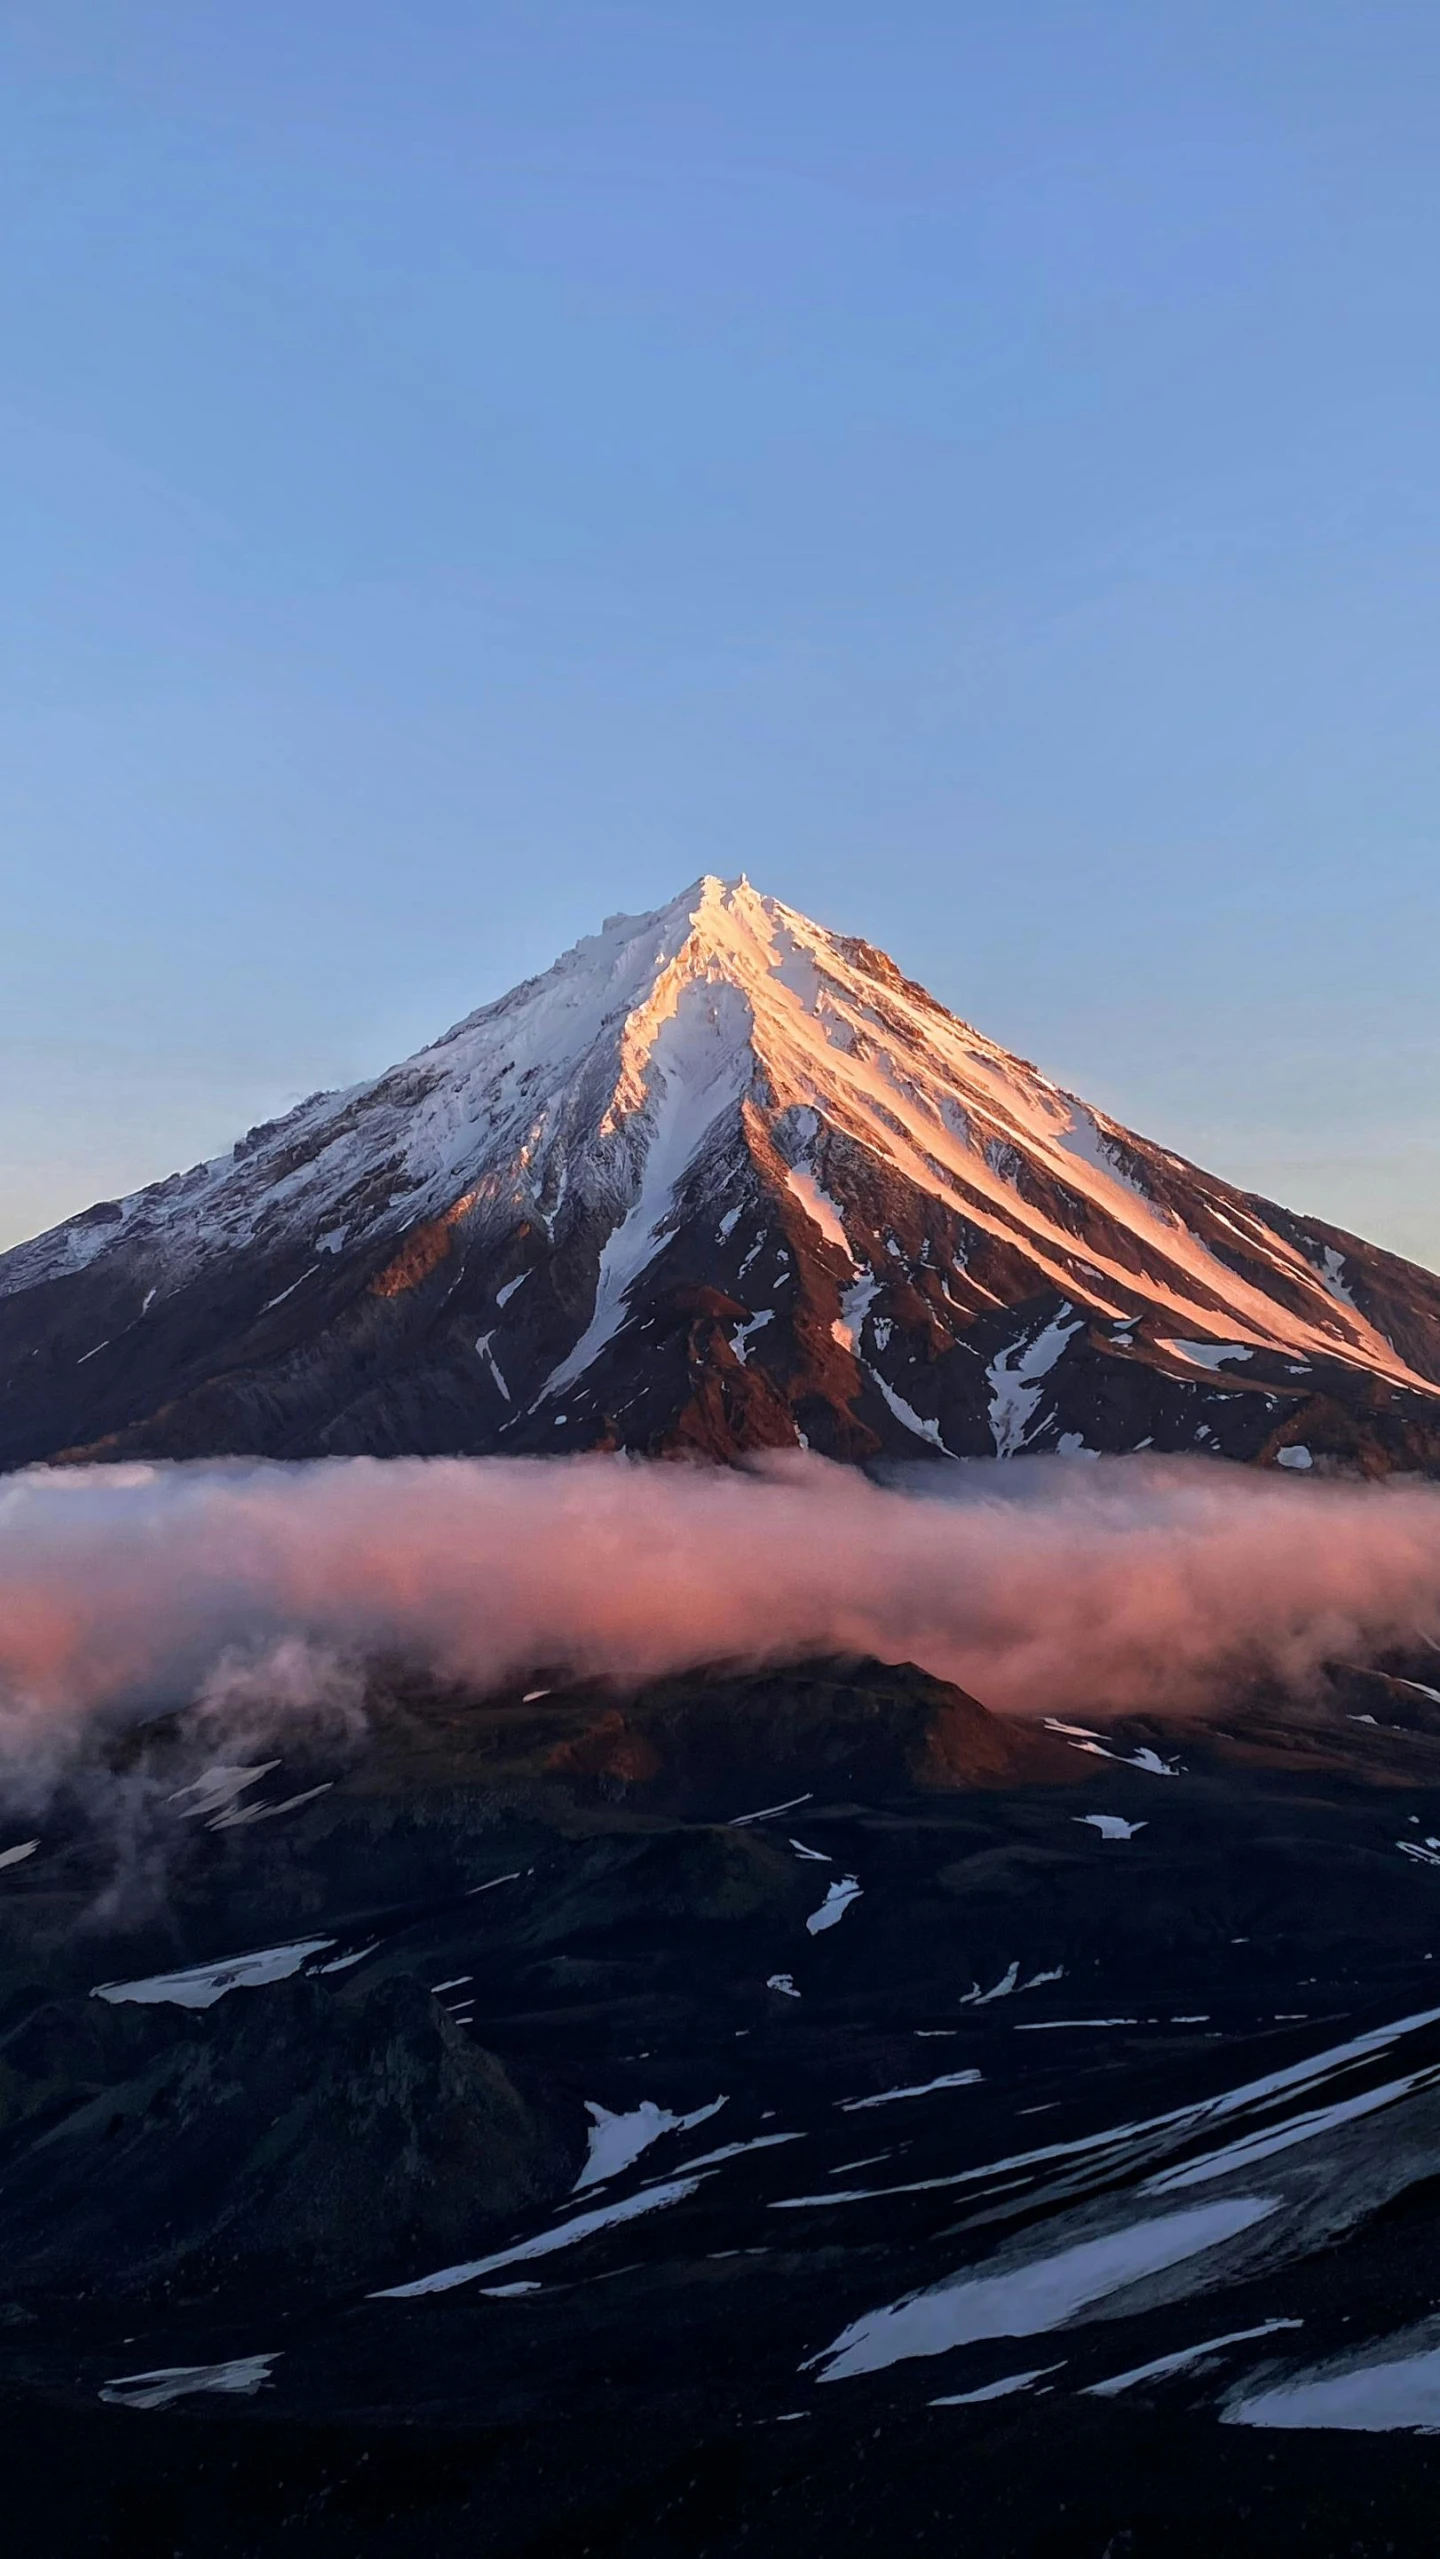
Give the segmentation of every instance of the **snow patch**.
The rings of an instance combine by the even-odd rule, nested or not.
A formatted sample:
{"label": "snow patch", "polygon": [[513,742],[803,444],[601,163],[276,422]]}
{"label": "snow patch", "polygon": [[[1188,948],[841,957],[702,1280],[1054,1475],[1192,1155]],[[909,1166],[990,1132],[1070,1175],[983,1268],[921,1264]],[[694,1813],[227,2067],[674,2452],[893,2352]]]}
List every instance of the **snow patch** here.
{"label": "snow patch", "polygon": [[654,2142],[670,2131],[690,2129],[713,2116],[729,2101],[723,2096],[684,2116],[661,2108],[648,2100],[628,2112],[614,2114],[596,2101],[587,2101],[586,2110],[591,2118],[587,2157],[573,2191],[579,2191],[618,2175]]}
{"label": "snow patch", "polygon": [[956,2407],[991,2402],[1025,2391],[1048,2374],[1063,2369],[1063,2362],[1014,2374],[967,2392],[936,2397],[929,2404],[935,2407]]}
{"label": "snow patch", "polygon": [[866,1372],[878,1389],[895,1418],[914,1434],[940,1449],[946,1456],[950,1455],[936,1422],[921,1416],[888,1382],[873,1364],[866,1362]]}
{"label": "snow patch", "polygon": [[1069,1745],[1086,1755],[1099,1756],[1113,1763],[1142,1770],[1147,1773],[1163,1777],[1173,1777],[1184,1773],[1179,1761],[1167,1761],[1149,1745],[1140,1745],[1132,1754],[1111,1750],[1096,1739],[1071,1739]]}
{"label": "snow patch", "polygon": [[493,1337],[493,1329],[476,1338],[474,1346],[477,1354],[485,1361],[493,1381],[506,1403],[512,1402],[510,1391],[490,1348]]}
{"label": "snow patch", "polygon": [[812,1935],[821,1933],[837,1924],[853,1901],[861,1896],[862,1889],[854,1876],[846,1876],[831,1883],[822,1906],[807,1918],[806,1929]]}
{"label": "snow patch", "polygon": [[1149,1206],[1151,1202],[1150,1195],[1139,1181],[1124,1169],[1120,1160],[1120,1141],[1102,1130],[1093,1112],[1081,1102],[1073,1105],[1070,1127],[1055,1132],[1055,1142],[1068,1154],[1090,1166],[1107,1181]]}
{"label": "snow patch", "polygon": [[823,2364],[819,2379],[828,2382],[884,2369],[900,2361],[943,2353],[956,2346],[994,2337],[1039,2335],[1064,2325],[1092,2305],[1151,2275],[1221,2246],[1276,2210],[1274,2198],[1234,2197],[1135,2223],[997,2272],[959,2275],[852,2321],[810,2365]]}
{"label": "snow patch", "polygon": [[1303,1238],[1306,1255],[1325,1289],[1337,1301],[1358,1313],[1357,1303],[1345,1277],[1345,1258],[1338,1248],[1329,1245],[1321,1246],[1312,1238]]}
{"label": "snow patch", "polygon": [[402,2300],[448,2291],[512,2264],[552,2254],[572,2246],[597,2233],[686,2199],[697,2190],[701,2177],[688,2175],[645,2190],[629,2197],[582,2213],[532,2238],[477,2260],[452,2265],[405,2284],[387,2288],[370,2295],[371,2299]]}
{"label": "snow patch", "polygon": [[208,1818],[224,1811],[242,1794],[281,1764],[279,1758],[256,1764],[216,1764],[204,1770],[197,1778],[171,1792],[165,1800],[170,1804],[183,1807],[179,1817],[183,1819]]}
{"label": "snow patch", "polygon": [[578,1341],[545,1381],[540,1399],[556,1394],[586,1371],[623,1322],[630,1289],[653,1258],[674,1215],[677,1191],[717,1118],[740,1100],[750,1080],[749,1008],[738,987],[695,982],[682,988],[673,1013],[661,1024],[648,1051],[648,1082],[644,1097],[648,1136],[636,1197],[602,1249],[593,1313]]}
{"label": "snow patch", "polygon": [[749,1343],[757,1333],[774,1320],[775,1309],[762,1310],[750,1316],[747,1321],[735,1328],[731,1336],[731,1347],[741,1365],[747,1364]]}
{"label": "snow patch", "polygon": [[333,1789],[334,1780],[327,1780],[278,1802],[241,1805],[233,1805],[208,1821],[207,1828],[216,1831],[246,1826],[276,1818],[299,1809]]}
{"label": "snow patch", "polygon": [[260,1311],[262,1314],[283,1302],[298,1290],[310,1276],[314,1275],[319,1267],[317,1263],[300,1274],[298,1278],[265,1302]]}
{"label": "snow patch", "polygon": [[785,1170],[787,1185],[808,1217],[824,1236],[853,1262],[854,1258],[837,1205],[822,1189],[812,1170],[806,1166],[786,1165]]}
{"label": "snow patch", "polygon": [[1066,1975],[1064,1965],[1036,1971],[1028,1980],[1021,1980],[1019,1962],[1013,1960],[1004,1974],[991,1989],[982,1991],[977,1981],[958,2003],[962,2006],[986,2005],[1018,1993],[1024,1993],[1060,1980]]}
{"label": "snow patch", "polygon": [[1197,2160],[1157,2173],[1145,2182],[1144,2192],[1167,2193],[1210,2181],[1307,2142],[1341,2126],[1383,2110],[1418,2090],[1434,2086],[1440,2079],[1440,2066],[1412,2071],[1395,2080],[1324,2107],[1309,2110],[1283,2124],[1243,2136]]}
{"label": "snow patch", "polygon": [[758,2136],[724,2145],[681,2163],[684,2173],[720,2165],[740,2156],[777,2146],[783,2146],[806,2137],[802,2132],[793,2131]]}
{"label": "snow patch", "polygon": [[1159,1342],[1158,1347],[1179,1357],[1192,1365],[1216,1372],[1226,1362],[1247,1362],[1254,1356],[1254,1346],[1233,1342],[1216,1343],[1190,1339],[1164,1339]]}
{"label": "snow patch", "polygon": [[1213,2337],[1157,2358],[1088,2387],[1084,2395],[1111,2397],[1149,2381],[1163,2379],[1238,2344],[1262,2338],[1279,2331],[1296,2329],[1304,2325],[1301,2318],[1275,2318],[1250,2328]]}
{"label": "snow patch", "polygon": [[1392,2359],[1324,2368],[1235,2401],[1222,2412],[1222,2423],[1252,2427],[1377,2432],[1383,2431],[1440,2432],[1440,2346]]}
{"label": "snow patch", "polygon": [[100,2387],[99,2399],[110,2404],[149,2410],[167,2407],[181,2398],[202,2393],[253,2396],[269,2379],[280,2350],[208,2365],[169,2367],[117,2378]]}
{"label": "snow patch", "polygon": [[320,1975],[326,1976],[352,1968],[378,1950],[380,1940],[374,1940],[319,1964],[316,1969]]}
{"label": "snow patch", "polygon": [[836,2102],[839,2111],[850,2112],[871,2110],[898,2102],[917,2099],[939,2091],[982,2083],[982,2073],[975,2067],[935,2077],[930,2082],[897,2087],[874,2095]]}
{"label": "snow patch", "polygon": [[111,2004],[175,2004],[189,2008],[206,2008],[233,1989],[264,1986],[293,1976],[315,1955],[328,1949],[337,1941],[324,1935],[247,1953],[221,1961],[162,1975],[95,1986],[91,1994]]}
{"label": "snow patch", "polygon": [[970,1991],[961,1998],[960,2005],[984,2005],[1013,1994],[1017,1988],[1019,1976],[1019,1962],[1013,1959],[1005,1973],[990,1990],[982,1992],[978,1983],[973,1983]]}
{"label": "snow patch", "polygon": [[862,1269],[856,1280],[844,1294],[841,1315],[832,1322],[831,1333],[837,1344],[858,1358],[863,1327],[868,1310],[879,1289],[880,1281],[867,1269]]}
{"label": "snow patch", "polygon": [[1108,2016],[1087,2018],[1037,2021],[1016,2025],[1015,2032],[1040,2032],[1101,2029],[1132,2028],[1141,2022],[1136,2016]]}
{"label": "snow patch", "polygon": [[1021,1452],[1043,1392],[1042,1379],[1056,1366],[1073,1334],[1083,1327],[1083,1319],[1067,1308],[1033,1337],[1028,1337],[998,1354],[986,1371],[990,1390],[989,1419],[996,1456],[1004,1460]]}

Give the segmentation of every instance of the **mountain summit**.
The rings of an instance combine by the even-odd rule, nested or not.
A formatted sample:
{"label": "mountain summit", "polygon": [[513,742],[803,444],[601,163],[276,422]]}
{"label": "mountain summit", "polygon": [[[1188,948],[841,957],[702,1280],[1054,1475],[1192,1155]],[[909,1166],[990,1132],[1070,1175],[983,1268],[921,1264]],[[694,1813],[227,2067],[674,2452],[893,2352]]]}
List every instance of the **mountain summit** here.
{"label": "mountain summit", "polygon": [[0,1465],[63,1457],[554,1452],[596,1447],[733,1456],[804,1444],[841,1460],[1198,1449],[1293,1466],[1440,1464],[1440,1280],[1347,1234],[1235,1188],[1115,1123],[958,1019],[866,941],[831,934],[748,884],[707,878],[654,914],[619,918],[399,1067],[252,1129],[226,1156],[84,1213],[0,1258]]}

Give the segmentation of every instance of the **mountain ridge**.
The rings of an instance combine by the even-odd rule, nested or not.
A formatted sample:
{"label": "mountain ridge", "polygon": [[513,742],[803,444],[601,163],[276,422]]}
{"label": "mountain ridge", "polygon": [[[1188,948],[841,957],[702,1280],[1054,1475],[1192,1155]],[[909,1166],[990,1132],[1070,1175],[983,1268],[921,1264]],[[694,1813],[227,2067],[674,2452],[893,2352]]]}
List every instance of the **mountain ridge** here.
{"label": "mountain ridge", "polygon": [[1346,1233],[1245,1192],[1145,1139],[986,1038],[860,937],[836,936],[740,880],[705,878],[653,914],[619,918],[386,1073],[251,1129],[227,1155],[80,1215],[0,1257],[0,1465],[89,1456],[390,1454],[631,1448],[725,1459],[798,1443],[850,1461],[1185,1447],[1303,1467],[1440,1464],[1440,1279]]}

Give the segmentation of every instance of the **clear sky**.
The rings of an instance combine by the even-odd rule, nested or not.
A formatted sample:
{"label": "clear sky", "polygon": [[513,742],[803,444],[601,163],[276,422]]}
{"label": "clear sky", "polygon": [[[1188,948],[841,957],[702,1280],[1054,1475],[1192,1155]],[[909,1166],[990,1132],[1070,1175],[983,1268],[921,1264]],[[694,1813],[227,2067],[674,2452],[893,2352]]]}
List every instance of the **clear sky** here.
{"label": "clear sky", "polygon": [[211,1151],[300,1092],[380,1069],[616,911],[659,904],[704,869],[734,874],[886,947],[960,1011],[1143,1130],[1239,1179],[1440,1264],[1440,16],[1431,0],[522,0],[0,0],[0,1243]]}

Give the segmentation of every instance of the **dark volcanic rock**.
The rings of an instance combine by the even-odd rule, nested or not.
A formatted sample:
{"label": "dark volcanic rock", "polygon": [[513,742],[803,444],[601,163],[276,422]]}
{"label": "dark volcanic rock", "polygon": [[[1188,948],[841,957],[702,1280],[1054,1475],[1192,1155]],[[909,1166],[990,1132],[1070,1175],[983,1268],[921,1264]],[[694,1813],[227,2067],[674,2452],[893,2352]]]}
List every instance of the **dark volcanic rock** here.
{"label": "dark volcanic rock", "polygon": [[[339,2286],[385,2272],[403,2252],[445,2253],[494,2223],[553,2203],[571,2184],[584,2147],[578,2108],[537,2110],[497,2059],[468,2040],[415,1980],[399,1976],[334,1985],[322,1978],[276,1983],[260,1998],[232,1997],[195,2016],[174,2008],[112,2010],[109,2035],[89,2033],[90,2014],[52,2008],[7,2040],[3,2052],[9,2156],[0,2190],[0,2242],[12,2284],[185,2297],[240,2279]],[[28,2118],[59,2110],[59,2120],[33,2135]]]}
{"label": "dark volcanic rock", "polygon": [[[1434,2450],[1401,2432],[1373,2442],[1231,2422],[1270,2391],[1430,2353],[1440,2154],[1440,1747],[1416,1665],[1398,1660],[1312,1700],[1287,1766],[1267,1766],[1278,1702],[1238,1703],[1228,1732],[1107,1723],[1100,1757],[1055,1734],[997,1732],[979,1705],[910,1670],[842,1662],[643,1691],[484,1701],[397,1684],[360,1755],[336,1756],[332,1791],[269,1823],[211,1832],[168,1803],[185,1737],[172,1722],[134,1737],[117,1784],[153,1795],[162,1898],[135,1909],[99,1888],[115,1839],[98,1768],[43,1818],[41,1847],[0,1884],[0,2429],[11,2529],[31,2549],[254,2556],[293,2539],[340,2559],[533,2555],[652,2547],[679,2559],[816,2546],[843,2556],[907,2546],[1046,2559],[1429,2548]],[[198,1965],[212,2006],[89,1995]],[[256,1775],[256,1804],[287,1801],[294,1772]],[[296,1975],[265,1980],[259,1950],[289,1949]]]}

